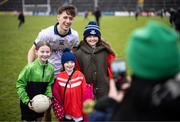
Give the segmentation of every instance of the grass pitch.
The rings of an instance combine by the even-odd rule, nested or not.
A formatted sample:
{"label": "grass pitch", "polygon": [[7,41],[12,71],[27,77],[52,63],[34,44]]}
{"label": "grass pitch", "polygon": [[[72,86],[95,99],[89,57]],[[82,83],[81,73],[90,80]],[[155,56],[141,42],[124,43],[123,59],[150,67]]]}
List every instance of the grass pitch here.
{"label": "grass pitch", "polygon": [[[37,35],[40,30],[56,23],[56,17],[52,16],[26,16],[25,24],[19,29],[17,28],[18,24],[17,16],[9,15],[0,15],[0,107],[0,121],[20,121],[19,99],[17,95],[15,86],[17,78],[20,72],[27,62],[27,53],[29,49],[32,45]],[[169,25],[167,16],[163,18],[157,17],[139,17],[137,22],[134,17],[121,17],[107,16],[103,16],[101,20],[100,26],[102,33],[102,37],[111,45],[113,49],[116,53],[118,58],[125,58],[125,51],[127,44],[129,36],[134,29],[142,26],[150,20],[156,20]],[[73,24],[73,28],[79,32],[79,37],[81,41],[84,27],[87,25],[88,21],[82,17],[78,16]],[[91,15],[88,20],[95,20]],[[53,120],[57,120],[54,117],[53,115]]]}

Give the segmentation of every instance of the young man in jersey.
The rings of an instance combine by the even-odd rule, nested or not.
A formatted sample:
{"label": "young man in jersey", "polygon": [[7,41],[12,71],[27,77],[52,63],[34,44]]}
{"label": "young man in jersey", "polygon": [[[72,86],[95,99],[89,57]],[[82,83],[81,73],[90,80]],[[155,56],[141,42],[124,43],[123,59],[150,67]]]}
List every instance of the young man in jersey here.
{"label": "young man in jersey", "polygon": [[[76,8],[72,5],[64,5],[66,6],[59,7],[57,15],[57,22],[58,23],[40,31],[34,43],[30,49],[28,53],[28,63],[32,63],[36,57],[35,56],[35,52],[36,44],[41,41],[47,40],[50,45],[51,45],[52,49],[52,53],[49,59],[49,63],[51,63],[54,67],[54,72],[56,76],[61,68],[62,68],[61,61],[62,50],[65,48],[69,48],[71,49],[77,47],[78,43],[78,35],[77,31],[73,30],[71,27],[73,21],[75,16],[76,16]],[[49,109],[49,114],[45,115],[45,119],[46,121],[50,121],[51,120],[50,111]]]}

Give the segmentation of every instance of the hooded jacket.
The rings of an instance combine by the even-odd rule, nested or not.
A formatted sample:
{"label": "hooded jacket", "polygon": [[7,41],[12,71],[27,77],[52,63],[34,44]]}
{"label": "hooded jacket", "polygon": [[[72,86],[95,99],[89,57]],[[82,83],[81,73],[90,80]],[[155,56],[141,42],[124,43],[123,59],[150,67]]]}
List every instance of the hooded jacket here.
{"label": "hooded jacket", "polygon": [[108,94],[108,89],[109,79],[112,78],[112,73],[110,68],[110,64],[113,59],[115,58],[115,54],[114,53],[106,42],[101,40],[102,41],[99,41],[96,47],[97,48],[93,48],[86,43],[86,41],[81,41],[75,53],[80,69],[83,73],[85,75],[86,81],[86,82],[90,84],[93,83],[94,88],[94,92],[96,99],[98,99],[103,96]]}

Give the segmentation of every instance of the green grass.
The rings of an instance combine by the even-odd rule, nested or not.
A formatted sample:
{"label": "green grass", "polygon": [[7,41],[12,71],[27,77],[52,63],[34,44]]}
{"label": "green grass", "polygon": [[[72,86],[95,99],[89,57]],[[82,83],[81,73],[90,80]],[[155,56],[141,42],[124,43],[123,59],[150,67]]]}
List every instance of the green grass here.
{"label": "green grass", "polygon": [[[27,62],[27,53],[30,47],[32,46],[33,42],[41,29],[45,28],[55,23],[57,17],[51,16],[27,16],[26,19],[25,25],[22,26],[22,28],[18,29],[17,26],[18,25],[17,16],[12,16],[0,15],[0,111],[1,109],[0,116],[0,121],[19,121],[20,117],[19,100],[16,91],[15,84],[19,73]],[[147,21],[151,20],[155,20],[160,21],[168,25],[168,18],[164,18],[162,19],[158,17],[140,17],[137,22],[134,17],[120,17],[104,16],[101,21],[101,25],[102,35],[111,45],[117,54],[118,58],[124,58],[126,46],[127,46],[128,38],[131,33],[135,28],[143,26]],[[77,16],[73,24],[73,28],[79,32],[79,37],[81,41],[82,35],[84,27],[89,21],[83,19],[85,18]],[[92,20],[94,19],[91,15],[88,20]],[[53,120],[55,120],[54,118],[53,116]]]}

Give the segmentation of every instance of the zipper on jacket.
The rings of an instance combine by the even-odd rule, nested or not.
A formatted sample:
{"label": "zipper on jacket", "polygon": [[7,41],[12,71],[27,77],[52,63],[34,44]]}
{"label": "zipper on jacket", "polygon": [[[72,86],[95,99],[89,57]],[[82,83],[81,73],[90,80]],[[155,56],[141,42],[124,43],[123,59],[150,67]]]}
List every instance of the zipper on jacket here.
{"label": "zipper on jacket", "polygon": [[43,65],[43,69],[42,80],[44,79],[45,69],[45,65]]}
{"label": "zipper on jacket", "polygon": [[92,54],[94,54],[96,49],[96,47],[91,48],[93,49]]}

